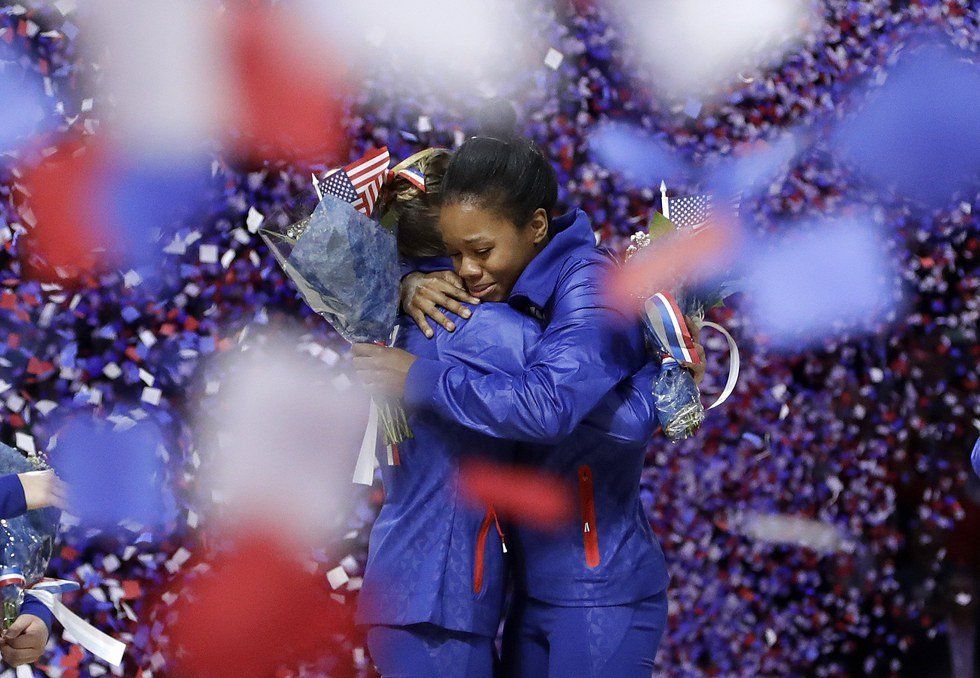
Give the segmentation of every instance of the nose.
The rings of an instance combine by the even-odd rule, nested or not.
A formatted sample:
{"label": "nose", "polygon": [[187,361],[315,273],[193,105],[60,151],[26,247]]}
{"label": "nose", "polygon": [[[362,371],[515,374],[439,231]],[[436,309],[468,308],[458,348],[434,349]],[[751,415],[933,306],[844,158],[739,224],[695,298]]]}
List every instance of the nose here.
{"label": "nose", "polygon": [[470,258],[464,256],[461,260],[458,275],[465,280],[469,280],[475,282],[479,280],[482,276],[482,269],[478,266],[477,262]]}

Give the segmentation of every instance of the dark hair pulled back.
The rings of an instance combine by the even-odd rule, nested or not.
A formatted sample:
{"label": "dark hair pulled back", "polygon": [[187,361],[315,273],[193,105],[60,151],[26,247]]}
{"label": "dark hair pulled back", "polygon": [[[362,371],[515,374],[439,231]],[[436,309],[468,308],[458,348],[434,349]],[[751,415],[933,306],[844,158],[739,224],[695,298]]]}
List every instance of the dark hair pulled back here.
{"label": "dark hair pulled back", "polygon": [[443,188],[443,204],[472,201],[509,219],[520,229],[526,224],[537,209],[543,209],[550,215],[557,201],[557,180],[554,168],[533,141],[516,133],[516,113],[508,101],[492,100],[480,114],[481,135],[470,138],[455,151],[446,171]]}

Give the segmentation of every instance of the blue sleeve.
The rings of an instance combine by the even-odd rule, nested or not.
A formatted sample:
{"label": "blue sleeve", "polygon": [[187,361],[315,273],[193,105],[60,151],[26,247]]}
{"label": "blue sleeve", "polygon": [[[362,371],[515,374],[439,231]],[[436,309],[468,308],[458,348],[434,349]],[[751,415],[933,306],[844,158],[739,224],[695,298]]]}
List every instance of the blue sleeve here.
{"label": "blue sleeve", "polygon": [[417,359],[406,377],[405,402],[410,407],[430,410],[444,418],[489,436],[523,442],[553,443],[567,437],[605,395],[640,367],[644,354],[641,335],[636,322],[629,322],[607,305],[598,280],[604,269],[597,261],[583,261],[562,275],[557,283],[550,323],[528,357],[526,370],[518,375],[484,374],[460,365],[425,359]]}
{"label": "blue sleeve", "polygon": [[620,384],[602,400],[582,424],[601,430],[606,435],[625,444],[644,444],[648,443],[659,425],[653,391],[653,383],[660,371],[660,361],[656,359],[648,363],[630,378]]}
{"label": "blue sleeve", "polygon": [[23,514],[27,511],[26,501],[23,486],[17,474],[9,474],[0,477],[0,518],[4,519],[17,517]]}
{"label": "blue sleeve", "polygon": [[443,270],[453,270],[452,260],[447,257],[427,257],[423,258],[403,258],[399,259],[400,272],[402,278],[413,272],[419,272],[426,273]]}
{"label": "blue sleeve", "polygon": [[20,610],[20,614],[31,614],[41,619],[46,626],[50,635],[53,623],[53,615],[49,609],[42,603],[31,595],[26,595]]}

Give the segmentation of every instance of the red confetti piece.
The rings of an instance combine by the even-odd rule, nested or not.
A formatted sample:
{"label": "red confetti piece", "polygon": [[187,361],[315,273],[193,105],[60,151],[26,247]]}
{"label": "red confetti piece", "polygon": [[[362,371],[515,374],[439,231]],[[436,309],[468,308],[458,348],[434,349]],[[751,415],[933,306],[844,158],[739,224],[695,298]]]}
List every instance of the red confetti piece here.
{"label": "red confetti piece", "polygon": [[[339,72],[340,55],[331,60],[321,58],[325,36],[318,36],[301,25],[303,18],[281,5],[273,8],[242,7],[230,14],[232,22],[228,29],[230,60],[233,72],[233,86],[237,89],[236,127],[241,136],[231,144],[246,157],[260,158],[265,152],[297,160],[320,161],[338,155],[347,143],[342,125],[344,95],[347,88]],[[309,40],[317,40],[317,44],[309,44]],[[289,41],[281,38],[289,34]]]}
{"label": "red confetti piece", "polygon": [[172,659],[176,665],[174,675],[192,675],[235,678],[242,676],[272,676],[280,666],[317,658],[331,650],[330,636],[352,632],[350,610],[331,598],[329,588],[323,578],[304,570],[289,547],[274,537],[263,535],[253,529],[239,540],[236,547],[214,559],[209,571],[184,587],[174,607],[176,614],[170,629]]}
{"label": "red confetti piece", "polygon": [[639,313],[646,298],[658,291],[675,287],[679,281],[691,283],[711,274],[721,260],[735,251],[736,241],[734,230],[721,223],[714,223],[693,234],[680,233],[663,236],[631,258],[626,265],[612,274],[607,291],[613,303],[624,312]]}
{"label": "red confetti piece", "polygon": [[122,582],[123,592],[123,599],[136,599],[140,597],[141,593],[141,587],[139,582],[135,580],[126,580]]}
{"label": "red confetti piece", "polygon": [[460,484],[465,496],[476,504],[492,506],[500,517],[514,523],[522,523],[541,530],[553,529],[572,519],[574,508],[572,486],[561,479],[541,471],[523,467],[500,464],[484,460],[467,460],[461,465]]}
{"label": "red confetti piece", "polygon": [[51,267],[71,267],[90,272],[106,255],[98,254],[92,250],[107,245],[108,215],[106,207],[110,202],[105,194],[104,167],[100,153],[92,148],[75,145],[64,147],[48,158],[25,177],[24,183],[31,196],[26,205],[34,214],[37,223],[24,241],[32,271],[41,278],[58,279]]}
{"label": "red confetti piece", "polygon": [[39,360],[33,356],[29,360],[27,370],[28,373],[32,375],[39,376],[52,371],[54,368],[53,364],[49,362]]}

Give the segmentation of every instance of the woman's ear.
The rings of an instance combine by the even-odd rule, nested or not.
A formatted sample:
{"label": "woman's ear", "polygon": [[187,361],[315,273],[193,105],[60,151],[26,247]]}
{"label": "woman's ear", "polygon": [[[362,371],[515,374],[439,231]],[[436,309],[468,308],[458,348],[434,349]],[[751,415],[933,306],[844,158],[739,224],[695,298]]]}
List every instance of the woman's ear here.
{"label": "woman's ear", "polygon": [[543,208],[539,208],[534,211],[530,220],[527,225],[527,228],[531,229],[532,239],[532,244],[539,245],[547,240],[549,223],[547,212]]}

